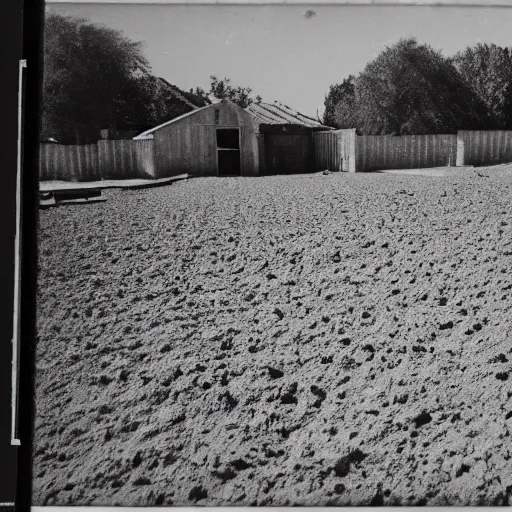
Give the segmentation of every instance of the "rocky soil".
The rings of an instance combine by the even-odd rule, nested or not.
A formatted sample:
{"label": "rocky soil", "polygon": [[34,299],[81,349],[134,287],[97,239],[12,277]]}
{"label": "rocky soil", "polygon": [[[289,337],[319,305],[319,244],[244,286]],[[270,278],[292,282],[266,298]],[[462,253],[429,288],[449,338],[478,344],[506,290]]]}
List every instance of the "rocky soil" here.
{"label": "rocky soil", "polygon": [[403,176],[378,174],[196,179],[148,191],[105,191],[106,203],[41,210],[34,493],[35,505],[385,505],[502,505],[512,496],[512,342],[512,165],[461,171],[445,177]]}

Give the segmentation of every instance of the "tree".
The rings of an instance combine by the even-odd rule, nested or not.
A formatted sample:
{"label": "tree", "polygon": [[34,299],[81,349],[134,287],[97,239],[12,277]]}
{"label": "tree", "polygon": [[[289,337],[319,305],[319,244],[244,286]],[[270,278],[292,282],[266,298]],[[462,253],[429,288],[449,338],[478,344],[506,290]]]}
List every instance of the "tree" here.
{"label": "tree", "polygon": [[228,98],[229,99],[241,107],[246,108],[256,99],[257,103],[262,101],[260,95],[253,99],[251,87],[232,86],[230,79],[224,78],[219,80],[214,74],[209,78],[211,79],[210,90],[210,94],[214,97],[218,99]]}
{"label": "tree", "polygon": [[[351,123],[349,112],[336,114],[336,109],[341,107],[342,104],[350,105],[354,98],[355,90],[354,86],[355,80],[355,76],[351,75],[340,84],[331,85],[329,92],[326,96],[324,103],[325,109],[323,117],[323,125],[339,128],[351,127],[346,125]],[[351,107],[348,108],[351,112]]]}
{"label": "tree", "polygon": [[453,59],[454,65],[462,76],[465,82],[476,94],[486,106],[493,120],[495,128],[508,129],[512,128],[512,55],[508,48],[503,48],[494,44],[479,44],[474,47],[468,47],[465,51],[457,53]]}
{"label": "tree", "polygon": [[334,108],[334,125],[342,127],[353,127],[363,134],[410,134],[453,133],[460,129],[488,128],[490,124],[490,117],[484,104],[465,82],[451,61],[447,59],[427,45],[419,45],[413,38],[400,40],[397,44],[387,48],[375,59],[368,64],[363,71],[354,81],[354,92],[344,91],[341,99]]}
{"label": "tree", "polygon": [[196,87],[195,90],[191,88],[187,96],[189,100],[193,102],[198,104],[205,105],[210,104],[210,99],[209,101],[208,94],[200,87]]}
{"label": "tree", "polygon": [[97,141],[101,128],[110,128],[123,130],[134,129],[151,121],[151,102],[154,91],[154,84],[151,80],[149,65],[142,52],[141,44],[125,38],[121,32],[90,23],[86,20],[49,12],[45,21],[42,137],[54,137],[62,142],[82,143]]}

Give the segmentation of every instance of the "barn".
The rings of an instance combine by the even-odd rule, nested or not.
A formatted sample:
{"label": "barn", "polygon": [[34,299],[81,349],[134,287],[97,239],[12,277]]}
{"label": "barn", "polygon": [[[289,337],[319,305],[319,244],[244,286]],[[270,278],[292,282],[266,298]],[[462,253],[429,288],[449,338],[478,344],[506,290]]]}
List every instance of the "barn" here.
{"label": "barn", "polygon": [[331,130],[332,128],[322,125],[319,121],[298,112],[279,102],[269,103],[251,103],[247,110],[253,117],[258,127],[258,132],[262,139],[260,143],[264,149],[260,152],[260,174],[284,174],[314,172],[315,168],[313,140],[313,132]]}
{"label": "barn", "polygon": [[331,130],[314,119],[299,113],[280,103],[253,103],[245,110],[226,98],[218,102],[194,110],[144,132],[135,137],[134,140],[153,139],[155,172],[157,177],[164,177],[182,174],[190,174],[204,176],[247,176],[309,172],[315,169],[313,141],[313,132]]}
{"label": "barn", "polygon": [[196,109],[144,132],[133,138],[137,140],[154,139],[154,158],[157,177],[177,175],[185,173],[206,176],[253,176],[259,174],[259,155],[257,127],[251,114],[226,98],[219,102]]}

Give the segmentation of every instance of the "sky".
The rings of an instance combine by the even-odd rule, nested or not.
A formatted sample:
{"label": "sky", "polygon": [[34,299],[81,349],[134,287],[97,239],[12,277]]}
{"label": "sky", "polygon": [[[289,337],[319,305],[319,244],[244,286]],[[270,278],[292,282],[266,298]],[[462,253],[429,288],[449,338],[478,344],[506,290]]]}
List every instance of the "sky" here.
{"label": "sky", "polygon": [[[143,42],[144,50],[154,74],[185,90],[199,86],[209,90],[209,76],[229,77],[234,85],[248,86],[265,101],[272,102],[276,100],[313,117],[322,112],[324,99],[330,85],[340,82],[350,74],[357,74],[387,46],[394,44],[402,37],[414,37],[449,56],[481,41],[509,47],[512,22],[512,8],[500,7],[394,6],[313,5],[163,5],[58,3],[49,5],[46,9],[69,15],[82,17],[121,31],[130,39]],[[309,9],[315,15],[304,16]]]}

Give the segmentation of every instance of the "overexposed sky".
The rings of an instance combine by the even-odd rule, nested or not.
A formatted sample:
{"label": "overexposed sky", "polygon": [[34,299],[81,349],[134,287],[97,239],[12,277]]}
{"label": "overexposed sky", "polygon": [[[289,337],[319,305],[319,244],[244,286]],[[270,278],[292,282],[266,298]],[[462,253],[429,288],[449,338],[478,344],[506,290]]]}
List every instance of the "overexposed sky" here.
{"label": "overexposed sky", "polygon": [[[171,5],[64,3],[48,4],[47,9],[85,18],[122,31],[131,39],[144,42],[145,53],[155,74],[184,89],[200,86],[207,89],[210,75],[228,76],[235,85],[249,86],[266,101],[278,100],[311,116],[321,109],[330,85],[340,81],[351,73],[356,74],[387,45],[393,44],[401,37],[413,36],[448,55],[480,42],[495,43],[502,46],[511,46],[512,8],[490,7],[309,5]],[[307,18],[303,15],[310,8],[316,15]]]}

